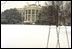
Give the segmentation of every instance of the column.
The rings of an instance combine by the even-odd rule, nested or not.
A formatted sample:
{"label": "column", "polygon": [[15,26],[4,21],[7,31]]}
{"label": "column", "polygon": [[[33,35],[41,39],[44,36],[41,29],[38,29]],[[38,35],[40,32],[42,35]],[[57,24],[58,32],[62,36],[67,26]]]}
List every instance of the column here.
{"label": "column", "polygon": [[28,20],[28,9],[27,11],[27,22]]}
{"label": "column", "polygon": [[32,8],[31,10],[31,23],[32,21]]}
{"label": "column", "polygon": [[25,11],[25,15],[24,18],[25,16],[24,20],[26,21],[26,9]]}
{"label": "column", "polygon": [[37,16],[36,11],[35,9],[35,22],[37,20]]}

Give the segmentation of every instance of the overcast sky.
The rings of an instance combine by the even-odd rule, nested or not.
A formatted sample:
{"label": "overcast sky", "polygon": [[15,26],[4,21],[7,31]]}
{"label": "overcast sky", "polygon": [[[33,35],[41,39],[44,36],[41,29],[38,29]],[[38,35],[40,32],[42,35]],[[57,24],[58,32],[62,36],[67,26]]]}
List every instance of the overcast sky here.
{"label": "overcast sky", "polygon": [[[28,4],[26,3],[33,4],[37,1],[8,1],[4,4],[2,4],[3,3],[6,1],[1,1],[1,6],[1,12],[7,9],[14,8],[22,8],[26,5]],[[40,1],[40,5],[44,5],[44,2],[46,1]]]}
{"label": "overcast sky", "polygon": [[[27,6],[27,3],[31,4],[35,4],[36,1],[8,1],[4,4],[2,4],[3,3],[6,1],[1,1],[1,8],[1,12],[2,12],[7,9],[14,8],[23,8],[26,4]],[[46,5],[44,3],[46,2],[44,1],[39,1],[40,6],[41,5]],[[37,4],[38,4],[38,3],[37,2]],[[49,2],[49,4],[50,4],[50,3]]]}

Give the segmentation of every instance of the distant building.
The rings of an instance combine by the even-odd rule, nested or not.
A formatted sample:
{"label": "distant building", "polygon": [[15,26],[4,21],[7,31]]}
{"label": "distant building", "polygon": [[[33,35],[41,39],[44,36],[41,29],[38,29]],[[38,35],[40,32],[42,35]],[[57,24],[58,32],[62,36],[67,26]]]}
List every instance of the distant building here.
{"label": "distant building", "polygon": [[21,19],[24,19],[25,24],[26,22],[30,22],[31,24],[36,22],[37,18],[38,20],[38,15],[39,11],[42,7],[43,6],[32,4],[27,6],[26,6],[23,8],[19,8],[18,10],[22,15],[24,18]]}

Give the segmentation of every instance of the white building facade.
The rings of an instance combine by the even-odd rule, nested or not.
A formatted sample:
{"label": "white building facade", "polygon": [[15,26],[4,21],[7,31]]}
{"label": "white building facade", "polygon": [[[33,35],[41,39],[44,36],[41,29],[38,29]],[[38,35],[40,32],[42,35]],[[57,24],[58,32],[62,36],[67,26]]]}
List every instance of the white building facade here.
{"label": "white building facade", "polygon": [[24,22],[28,22],[32,24],[33,23],[35,23],[38,19],[38,15],[39,11],[42,7],[38,5],[32,4],[27,6],[26,6],[23,8],[19,8],[18,10],[21,14],[23,16],[22,19],[24,19]]}

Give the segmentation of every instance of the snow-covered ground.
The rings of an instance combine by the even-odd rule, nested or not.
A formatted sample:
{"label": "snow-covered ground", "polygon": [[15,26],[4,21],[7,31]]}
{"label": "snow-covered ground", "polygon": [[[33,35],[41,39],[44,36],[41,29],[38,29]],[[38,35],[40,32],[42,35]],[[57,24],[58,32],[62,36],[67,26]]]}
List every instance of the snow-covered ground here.
{"label": "snow-covered ground", "polygon": [[[1,25],[1,48],[46,48],[47,44],[48,33],[49,31],[49,26],[42,25],[44,26],[40,25]],[[57,40],[56,27],[57,26],[51,26],[50,38],[48,47],[51,48],[56,48]],[[68,48],[67,40],[65,28],[64,26],[61,26],[60,33],[59,37],[60,35],[60,47],[63,48]],[[71,48],[71,26],[65,26],[67,27],[67,31],[68,35],[70,48]]]}

